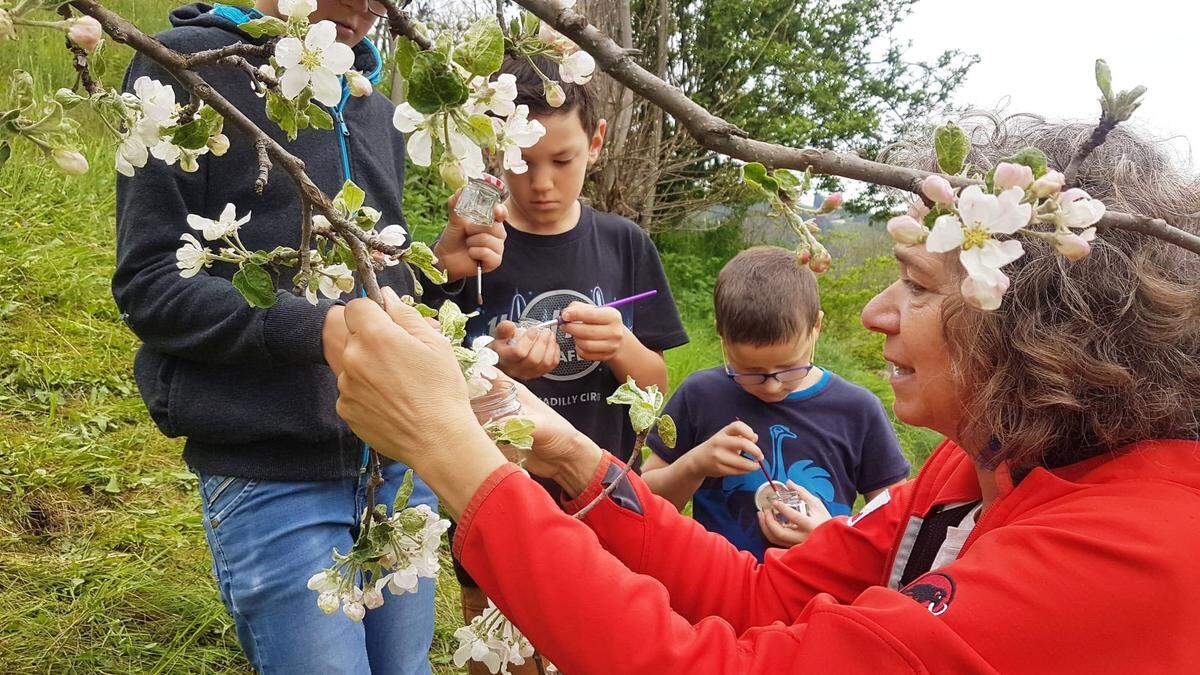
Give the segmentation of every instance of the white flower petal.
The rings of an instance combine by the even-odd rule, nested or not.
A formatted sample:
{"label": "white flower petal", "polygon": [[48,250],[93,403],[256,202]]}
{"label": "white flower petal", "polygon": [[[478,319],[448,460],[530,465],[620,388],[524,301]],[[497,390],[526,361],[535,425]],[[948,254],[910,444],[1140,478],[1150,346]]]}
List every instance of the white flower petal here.
{"label": "white flower petal", "polygon": [[425,116],[414,109],[407,101],[396,107],[393,116],[393,124],[395,128],[403,133],[410,133],[415,131],[423,125],[426,120]]}
{"label": "white flower petal", "polygon": [[433,146],[432,137],[427,129],[421,129],[410,135],[406,147],[409,158],[418,166],[430,166],[431,160],[432,144]]}
{"label": "white flower petal", "polygon": [[997,207],[997,198],[993,195],[985,194],[979,185],[970,185],[962,191],[957,202],[957,206],[961,220],[967,228],[979,222],[986,222],[991,219]]}
{"label": "white flower petal", "polygon": [[298,67],[303,50],[303,45],[297,38],[291,37],[287,37],[280,40],[276,46],[275,51],[275,59],[282,68],[286,69]]}
{"label": "white flower petal", "polygon": [[329,107],[337,106],[341,102],[342,90],[341,83],[337,75],[323,68],[319,68],[311,72],[311,81],[313,89],[313,98]]}
{"label": "white flower petal", "polygon": [[950,251],[960,247],[963,242],[963,231],[962,224],[957,217],[950,215],[944,215],[937,218],[931,231],[925,242],[926,249],[931,252],[938,253]]}
{"label": "white flower petal", "polygon": [[318,51],[323,51],[332,46],[336,41],[337,32],[336,26],[332,21],[324,20],[312,25],[309,30],[304,40],[304,44],[309,50]]}
{"label": "white flower petal", "polygon": [[289,100],[295,99],[309,83],[311,78],[309,72],[300,67],[296,66],[285,70],[279,81],[282,95]]}
{"label": "white flower petal", "polygon": [[322,53],[322,65],[336,75],[341,75],[345,73],[353,66],[355,58],[352,48],[342,43],[335,43],[326,47]]}

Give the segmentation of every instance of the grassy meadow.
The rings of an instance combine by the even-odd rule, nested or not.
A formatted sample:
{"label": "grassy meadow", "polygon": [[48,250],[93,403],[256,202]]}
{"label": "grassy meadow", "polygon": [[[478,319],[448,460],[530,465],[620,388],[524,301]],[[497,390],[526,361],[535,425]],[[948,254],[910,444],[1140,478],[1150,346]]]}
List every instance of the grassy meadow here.
{"label": "grassy meadow", "polygon": [[[248,672],[231,623],[219,601],[201,528],[196,482],[180,461],[181,440],[164,438],[149,419],[130,372],[137,341],[121,321],[108,289],[114,260],[113,152],[106,139],[90,141],[84,150],[93,168],[85,177],[68,179],[37,158],[23,144],[0,175],[0,634],[0,671],[8,673]],[[879,354],[881,341],[858,326],[857,309],[894,274],[885,242],[874,232],[848,242],[850,253],[821,281],[827,322],[817,361],[889,399]],[[668,355],[673,380],[720,362],[711,320],[710,292],[717,270],[742,244],[735,228],[702,233],[660,235],[657,240],[694,342]],[[0,48],[0,77],[19,67],[34,73],[43,92],[74,81],[59,34],[27,33]],[[456,586],[445,557],[446,569],[439,582],[438,624],[432,657],[439,672],[452,672],[453,631],[459,624]],[[415,175],[405,196],[417,232],[428,240],[444,207],[443,194],[426,176]],[[163,28],[169,1],[115,0],[107,3],[147,29]],[[96,69],[104,84],[117,86],[129,54],[125,48],[109,44]],[[934,442],[930,433],[899,427],[907,451],[919,464]],[[82,116],[83,127],[94,129],[97,121]]]}

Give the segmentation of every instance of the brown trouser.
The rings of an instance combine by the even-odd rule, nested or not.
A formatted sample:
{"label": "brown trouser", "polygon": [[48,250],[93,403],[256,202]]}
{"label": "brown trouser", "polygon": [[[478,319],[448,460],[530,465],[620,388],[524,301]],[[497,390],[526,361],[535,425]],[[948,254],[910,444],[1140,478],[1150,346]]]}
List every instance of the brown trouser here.
{"label": "brown trouser", "polygon": [[[487,607],[487,599],[484,593],[477,587],[462,586],[461,591],[461,602],[463,619],[468,625],[473,618],[481,615]],[[536,661],[541,659],[538,655],[528,659],[521,665],[510,665],[508,670],[511,675],[538,675],[539,671]],[[488,668],[481,662],[472,660],[468,662],[468,672],[472,675],[490,675]]]}

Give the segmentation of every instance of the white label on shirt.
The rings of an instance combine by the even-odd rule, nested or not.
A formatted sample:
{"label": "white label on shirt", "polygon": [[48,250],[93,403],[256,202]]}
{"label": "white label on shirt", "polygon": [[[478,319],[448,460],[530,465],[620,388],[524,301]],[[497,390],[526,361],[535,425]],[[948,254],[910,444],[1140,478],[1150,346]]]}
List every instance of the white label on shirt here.
{"label": "white label on shirt", "polygon": [[863,518],[872,512],[887,504],[890,500],[890,494],[889,490],[884,490],[864,506],[863,510],[849,519],[847,522],[848,525],[853,526]]}

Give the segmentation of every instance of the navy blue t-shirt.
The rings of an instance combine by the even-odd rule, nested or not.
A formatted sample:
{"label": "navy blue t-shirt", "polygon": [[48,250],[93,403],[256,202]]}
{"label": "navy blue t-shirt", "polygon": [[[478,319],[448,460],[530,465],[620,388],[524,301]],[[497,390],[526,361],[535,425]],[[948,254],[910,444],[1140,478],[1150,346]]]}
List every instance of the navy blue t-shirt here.
{"label": "navy blue t-shirt", "polygon": [[[649,447],[669,464],[738,418],[755,430],[771,478],[783,482],[791,480],[820,498],[833,516],[850,514],[857,495],[888,486],[907,478],[910,469],[880,400],[869,391],[826,370],[816,384],[791,394],[779,403],[765,403],[744,390],[726,375],[722,366],[695,372],[682,383],[664,408],[678,426],[678,439],[675,449],[666,448],[656,434],[649,439]],[[769,544],[760,530],[754,498],[756,490],[767,482],[761,470],[741,475],[706,479],[693,496],[693,515],[704,527],[729,539],[734,545],[762,559]]]}

